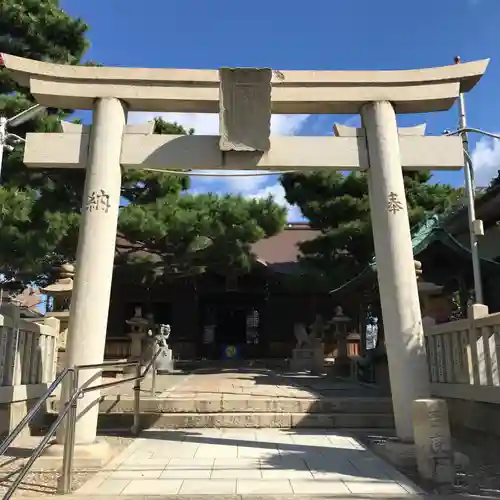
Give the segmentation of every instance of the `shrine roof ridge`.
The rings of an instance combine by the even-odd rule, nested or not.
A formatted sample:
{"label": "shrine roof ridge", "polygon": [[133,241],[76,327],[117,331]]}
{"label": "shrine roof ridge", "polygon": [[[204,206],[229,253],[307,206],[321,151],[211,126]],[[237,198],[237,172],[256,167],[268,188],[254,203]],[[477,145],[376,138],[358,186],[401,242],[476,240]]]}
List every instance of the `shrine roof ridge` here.
{"label": "shrine roof ridge", "polygon": [[[219,71],[206,69],[179,69],[74,66],[32,60],[7,54],[0,54],[3,64],[20,85],[30,87],[31,92],[40,104],[57,107],[67,107],[75,109],[92,109],[94,98],[107,97],[116,97],[128,103],[130,111],[164,111],[217,113],[219,98]],[[272,71],[272,113],[357,113],[363,103],[378,100],[388,100],[394,103],[397,113],[422,112],[449,109],[459,93],[470,91],[483,75],[489,63],[489,59],[433,68],[406,70],[294,70]]]}

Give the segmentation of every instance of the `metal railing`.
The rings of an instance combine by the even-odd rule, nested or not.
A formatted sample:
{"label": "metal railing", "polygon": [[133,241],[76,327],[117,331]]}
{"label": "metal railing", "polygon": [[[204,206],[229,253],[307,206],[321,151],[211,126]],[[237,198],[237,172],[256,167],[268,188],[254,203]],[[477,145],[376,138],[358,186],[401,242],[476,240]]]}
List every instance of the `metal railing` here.
{"label": "metal railing", "polygon": [[[77,400],[86,393],[119,385],[129,382],[134,382],[134,413],[131,431],[136,436],[140,431],[140,404],[141,382],[147,375],[155,363],[163,348],[159,347],[142,373],[140,361],[132,362],[107,362],[91,365],[80,365],[65,369],[61,372],[47,389],[47,390],[22,420],[0,445],[0,457],[4,454],[12,443],[26,426],[30,424],[38,412],[61,383],[69,376],[68,392],[69,396],[63,407],[59,412],[57,417],[33,452],[29,459],[19,472],[3,498],[5,500],[11,498],[20,484],[35,462],[40,456],[49,442],[67,416],[65,433],[62,470],[58,480],[57,494],[70,494],[72,487],[72,477],[75,440],[75,429],[77,421]],[[115,367],[126,367],[135,365],[135,376],[91,386],[97,374],[101,375],[104,368]],[[93,369],[99,370],[81,386],[79,386],[79,371]],[[156,394],[156,369],[153,369],[151,393]]]}

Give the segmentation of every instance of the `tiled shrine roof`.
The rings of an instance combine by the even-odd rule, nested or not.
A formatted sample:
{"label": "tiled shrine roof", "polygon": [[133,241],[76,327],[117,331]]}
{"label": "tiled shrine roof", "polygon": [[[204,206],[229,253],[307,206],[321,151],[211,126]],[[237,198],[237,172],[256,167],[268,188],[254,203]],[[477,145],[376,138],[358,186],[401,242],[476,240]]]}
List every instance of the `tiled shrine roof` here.
{"label": "tiled shrine roof", "polygon": [[[260,240],[252,245],[252,250],[258,262],[264,265],[273,271],[280,273],[290,273],[295,272],[300,255],[299,244],[316,238],[321,232],[311,229],[307,223],[290,223],[285,226],[284,230],[273,236]],[[149,254],[138,245],[128,241],[122,236],[118,234],[117,241],[117,253],[123,255],[128,253],[137,256],[145,256]]]}

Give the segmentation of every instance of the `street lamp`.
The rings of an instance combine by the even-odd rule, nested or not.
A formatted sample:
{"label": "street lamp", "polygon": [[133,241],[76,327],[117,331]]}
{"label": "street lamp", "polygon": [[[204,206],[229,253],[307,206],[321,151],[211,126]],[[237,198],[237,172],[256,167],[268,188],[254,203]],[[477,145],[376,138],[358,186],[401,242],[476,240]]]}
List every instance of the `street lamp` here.
{"label": "street lamp", "polygon": [[0,115],[0,175],[1,173],[3,154],[4,150],[12,151],[14,145],[20,142],[24,142],[23,138],[8,131],[8,127],[16,127],[34,118],[46,109],[45,107],[37,104],[10,118],[6,118]]}

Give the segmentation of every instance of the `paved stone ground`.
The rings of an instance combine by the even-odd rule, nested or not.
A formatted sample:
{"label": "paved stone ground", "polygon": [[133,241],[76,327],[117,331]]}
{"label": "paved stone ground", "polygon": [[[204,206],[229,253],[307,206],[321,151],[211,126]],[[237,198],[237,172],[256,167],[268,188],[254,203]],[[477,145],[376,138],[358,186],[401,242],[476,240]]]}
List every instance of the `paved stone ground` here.
{"label": "paved stone ground", "polygon": [[202,494],[225,495],[322,495],[353,496],[366,494],[380,496],[409,496],[422,492],[413,483],[371,452],[353,437],[330,430],[305,431],[270,429],[202,429],[196,430],[146,431],[103,470],[79,489],[75,495],[90,495],[94,494],[118,496],[133,495],[195,495]]}
{"label": "paved stone ground", "polygon": [[[115,460],[77,491],[77,495],[196,495],[200,494],[229,495],[355,495],[370,494],[407,496],[421,491],[409,480],[371,452],[355,438],[332,430],[228,429],[178,429],[174,430],[147,430]],[[315,399],[340,396],[378,396],[377,392],[355,384],[328,377],[317,377],[255,368],[215,370],[203,369],[192,373],[158,377],[158,398],[193,399],[244,399],[248,400],[271,399]],[[150,382],[146,381],[144,385],[147,391]]]}
{"label": "paved stone ground", "polygon": [[209,399],[214,398],[240,396],[249,396],[253,398],[264,397],[291,398],[311,398],[314,394],[310,389],[300,385],[295,385],[289,380],[280,374],[270,370],[231,369],[219,371],[198,370],[187,377],[178,385],[166,390],[162,395],[163,397],[190,398],[204,398]]}
{"label": "paved stone ground", "polygon": [[[188,374],[182,372],[178,372],[173,374],[157,375],[155,384],[156,396],[160,395],[166,391],[174,388],[188,377]],[[107,395],[118,395],[132,397],[134,393],[132,382],[125,382],[102,390],[102,394]],[[144,396],[150,397],[154,396],[151,392],[152,386],[152,376],[148,375],[141,385],[141,389]],[[134,375],[121,375],[117,377],[103,377],[102,383],[110,383],[118,380],[132,377]]]}
{"label": "paved stone ground", "polygon": [[[28,497],[32,498],[52,496],[56,494],[58,479],[60,475],[61,462],[49,457],[42,457],[42,461],[38,460],[23,480],[15,493],[14,497]],[[0,497],[3,497],[17,475],[40,442],[41,437],[20,437],[14,441],[14,445],[0,458]],[[84,484],[87,480],[95,475],[99,469],[95,467],[79,467],[77,462],[73,475],[73,487],[77,488]],[[119,455],[134,439],[130,437],[110,436],[105,436],[101,438],[108,442],[113,456]]]}
{"label": "paved stone ground", "polygon": [[[155,397],[164,398],[203,398],[207,399],[249,396],[256,398],[295,398],[300,399],[330,397],[370,397],[386,395],[374,388],[368,388],[358,384],[337,379],[333,377],[281,372],[265,369],[241,369],[197,370],[191,373],[179,372],[169,375],[157,375],[156,380],[156,392]],[[129,382],[103,390],[103,394],[129,396],[133,395],[133,384]],[[152,377],[148,376],[141,386],[145,397],[151,397]],[[111,382],[118,379],[112,378],[105,378],[102,382]]]}

